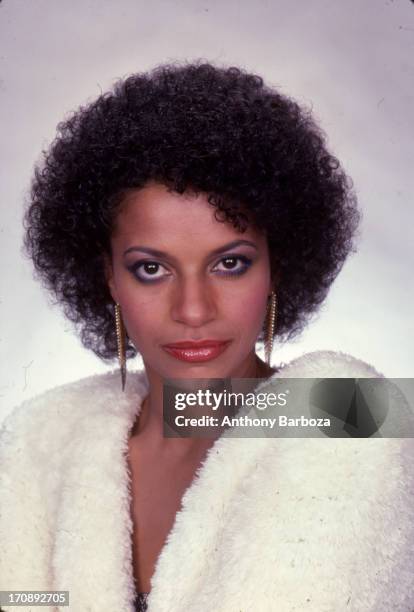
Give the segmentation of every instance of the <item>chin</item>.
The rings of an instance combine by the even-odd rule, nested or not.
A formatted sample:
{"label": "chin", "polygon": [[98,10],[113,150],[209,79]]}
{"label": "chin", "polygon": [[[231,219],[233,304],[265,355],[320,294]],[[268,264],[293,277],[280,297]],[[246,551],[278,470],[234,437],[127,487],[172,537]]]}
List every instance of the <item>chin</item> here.
{"label": "chin", "polygon": [[164,369],[168,373],[167,378],[224,378],[228,377],[229,368],[227,363],[225,366],[224,363],[219,363],[215,360],[200,363],[179,361],[177,359],[177,363],[173,365],[171,364]]}

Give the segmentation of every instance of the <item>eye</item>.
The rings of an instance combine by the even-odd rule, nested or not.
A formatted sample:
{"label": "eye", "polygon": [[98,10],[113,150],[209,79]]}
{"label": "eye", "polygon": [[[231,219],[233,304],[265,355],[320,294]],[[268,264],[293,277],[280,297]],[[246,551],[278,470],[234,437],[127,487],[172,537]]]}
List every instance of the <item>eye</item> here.
{"label": "eye", "polygon": [[[170,274],[162,264],[154,261],[139,261],[128,268],[137,280],[143,283],[149,283],[161,280]],[[252,264],[252,260],[245,256],[241,255],[231,255],[223,257],[213,269],[213,271],[221,276],[238,276],[244,274]]]}
{"label": "eye", "polygon": [[251,264],[252,260],[245,256],[239,255],[236,256],[230,255],[221,259],[218,265],[223,265],[224,269],[219,269],[215,268],[220,275],[231,276],[241,275],[247,271]]}
{"label": "eye", "polygon": [[130,271],[134,274],[136,278],[142,282],[149,282],[156,281],[167,275],[163,274],[159,274],[160,270],[163,269],[165,270],[164,266],[156,262],[152,261],[144,261],[142,262],[138,262],[132,266],[131,265]]}

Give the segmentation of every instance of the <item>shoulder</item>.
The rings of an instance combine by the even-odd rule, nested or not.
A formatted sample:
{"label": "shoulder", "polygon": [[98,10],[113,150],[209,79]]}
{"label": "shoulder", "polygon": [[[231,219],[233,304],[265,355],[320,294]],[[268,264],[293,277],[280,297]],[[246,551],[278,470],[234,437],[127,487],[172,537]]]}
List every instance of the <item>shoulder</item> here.
{"label": "shoulder", "polygon": [[146,378],[143,372],[130,372],[125,392],[121,390],[119,372],[112,372],[89,377],[53,388],[17,406],[3,421],[0,430],[0,497],[2,504],[0,515],[0,541],[9,543],[11,551],[4,561],[0,560],[0,574],[13,554],[19,557],[13,546],[25,539],[29,542],[35,532],[38,541],[49,541],[49,529],[53,530],[62,497],[69,489],[75,496],[82,478],[88,487],[92,485],[94,471],[87,471],[92,458],[99,463],[101,472],[107,474],[116,472],[115,466],[119,463],[124,441],[133,419],[141,404],[140,399],[146,388]]}
{"label": "shoulder", "polygon": [[292,379],[289,384],[290,392],[290,410],[297,410],[307,418],[329,418],[331,425],[329,432],[330,437],[355,437],[414,438],[414,412],[408,400],[407,389],[399,383],[399,379],[387,378],[372,365],[345,353],[332,351],[315,351],[300,356],[287,363],[282,363],[273,375],[259,384],[256,390],[263,393],[276,392],[286,387],[286,379]]}
{"label": "shoulder", "polygon": [[294,359],[288,363],[281,363],[276,374],[279,376],[304,378],[311,377],[339,377],[370,377],[375,378],[384,376],[374,366],[349,354],[337,351],[325,350],[319,350],[306,353]]}
{"label": "shoulder", "polygon": [[131,372],[125,392],[121,391],[119,371],[112,371],[102,374],[94,375],[55,387],[23,402],[12,410],[1,423],[0,432],[0,453],[6,448],[19,448],[28,452],[32,446],[38,449],[45,448],[45,453],[59,447],[67,435],[75,436],[87,422],[91,427],[93,422],[123,415],[127,418],[135,410],[140,397],[144,395],[147,383],[145,374],[143,370],[136,372]]}

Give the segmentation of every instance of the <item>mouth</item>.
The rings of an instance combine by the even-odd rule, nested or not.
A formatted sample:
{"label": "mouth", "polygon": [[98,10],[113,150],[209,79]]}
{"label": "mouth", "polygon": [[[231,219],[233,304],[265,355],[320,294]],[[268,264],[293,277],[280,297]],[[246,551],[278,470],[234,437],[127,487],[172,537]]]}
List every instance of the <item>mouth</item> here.
{"label": "mouth", "polygon": [[162,347],[165,351],[177,359],[187,362],[205,362],[216,358],[223,353],[231,342],[231,340],[222,341],[208,340],[195,342],[180,342],[164,345]]}

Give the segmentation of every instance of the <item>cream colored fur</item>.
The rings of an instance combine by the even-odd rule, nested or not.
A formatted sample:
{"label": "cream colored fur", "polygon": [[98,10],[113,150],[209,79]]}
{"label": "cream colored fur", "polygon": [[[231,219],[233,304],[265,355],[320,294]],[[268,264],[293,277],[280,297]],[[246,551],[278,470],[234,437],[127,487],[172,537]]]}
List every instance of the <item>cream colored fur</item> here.
{"label": "cream colored fur", "polygon": [[[216,441],[183,497],[182,506],[157,563],[147,612],[413,612],[414,606],[414,440],[395,438],[343,439],[317,438],[232,438],[231,434]],[[0,590],[70,590],[70,607],[4,607],[5,612],[34,610],[81,612],[132,612],[135,593],[131,552],[130,482],[126,459],[128,436],[149,386],[144,371],[129,374],[125,393],[121,392],[119,372],[94,376],[51,390],[18,406],[4,422],[0,439]],[[381,375],[366,363],[340,353],[321,351],[305,355],[286,365],[260,389],[270,391],[280,377],[376,377]]]}

